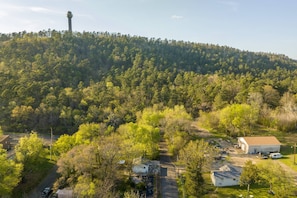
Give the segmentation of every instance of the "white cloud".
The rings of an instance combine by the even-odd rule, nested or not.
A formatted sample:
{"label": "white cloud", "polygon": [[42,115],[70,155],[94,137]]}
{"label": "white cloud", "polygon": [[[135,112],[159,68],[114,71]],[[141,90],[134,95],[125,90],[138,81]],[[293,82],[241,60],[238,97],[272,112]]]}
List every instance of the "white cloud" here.
{"label": "white cloud", "polygon": [[27,7],[28,10],[36,13],[42,13],[51,14],[60,15],[64,15],[62,14],[66,15],[66,13],[64,10],[63,12],[58,10],[50,9],[43,7]]}
{"label": "white cloud", "polygon": [[40,7],[29,7],[28,9],[34,12],[48,13],[53,11],[51,11],[51,10],[46,8]]}
{"label": "white cloud", "polygon": [[28,12],[43,13],[54,13],[58,14],[62,13],[56,10],[52,9],[50,9],[45,7],[31,6],[18,5],[12,4],[6,3],[8,4],[2,4],[0,8],[1,15],[2,17],[3,13],[8,13],[6,14],[12,15],[14,13]]}
{"label": "white cloud", "polygon": [[185,17],[178,15],[172,15],[171,18],[176,20],[183,19]]}

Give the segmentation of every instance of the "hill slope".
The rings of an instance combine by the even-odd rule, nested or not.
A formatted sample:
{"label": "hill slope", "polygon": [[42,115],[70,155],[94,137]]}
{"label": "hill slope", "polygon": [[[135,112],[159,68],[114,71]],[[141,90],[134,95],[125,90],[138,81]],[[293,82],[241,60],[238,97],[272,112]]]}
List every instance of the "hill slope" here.
{"label": "hill slope", "polygon": [[3,111],[0,115],[1,123],[5,130],[16,131],[36,130],[41,131],[48,131],[51,126],[62,133],[67,132],[74,132],[81,123],[88,122],[103,122],[116,127],[122,123],[135,120],[136,112],[148,106],[161,103],[166,106],[184,105],[193,116],[198,116],[198,110],[205,110],[214,108],[216,99],[219,95],[222,100],[228,103],[245,103],[250,90],[257,90],[262,93],[264,85],[270,86],[281,95],[287,91],[297,93],[294,83],[296,74],[297,62],[283,55],[247,52],[224,46],[164,40],[105,33],[76,33],[72,34],[53,31],[49,32],[44,31],[38,33],[0,34],[0,88],[1,98],[0,107]]}

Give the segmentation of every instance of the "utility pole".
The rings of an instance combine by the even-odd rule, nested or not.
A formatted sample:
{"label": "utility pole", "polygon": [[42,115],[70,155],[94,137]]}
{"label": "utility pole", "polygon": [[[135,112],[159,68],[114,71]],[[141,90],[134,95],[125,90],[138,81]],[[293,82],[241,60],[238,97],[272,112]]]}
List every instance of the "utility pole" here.
{"label": "utility pole", "polygon": [[51,134],[50,141],[50,160],[52,160],[52,145],[53,135],[52,128],[51,126],[51,130],[50,134],[51,132],[50,136]]}
{"label": "utility pole", "polygon": [[294,145],[294,164],[295,166],[295,161],[296,149],[296,142]]}

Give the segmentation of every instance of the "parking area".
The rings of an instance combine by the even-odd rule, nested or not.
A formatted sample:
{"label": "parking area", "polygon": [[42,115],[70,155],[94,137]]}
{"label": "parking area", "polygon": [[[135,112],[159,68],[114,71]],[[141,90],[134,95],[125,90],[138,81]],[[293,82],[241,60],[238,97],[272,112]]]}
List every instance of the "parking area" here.
{"label": "parking area", "polygon": [[261,159],[256,156],[258,155],[252,155],[246,154],[240,149],[235,141],[220,139],[222,138],[214,138],[209,140],[209,143],[215,146],[215,147],[219,149],[220,153],[219,157],[217,158],[216,159],[212,166],[212,169],[217,169],[222,166],[227,164],[231,164],[233,165],[242,167],[245,163],[247,160],[251,160],[256,163],[257,162]]}

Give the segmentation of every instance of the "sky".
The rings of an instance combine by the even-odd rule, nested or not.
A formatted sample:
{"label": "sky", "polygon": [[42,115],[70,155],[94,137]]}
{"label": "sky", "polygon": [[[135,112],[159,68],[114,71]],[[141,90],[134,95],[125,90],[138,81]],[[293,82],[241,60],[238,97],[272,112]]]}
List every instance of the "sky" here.
{"label": "sky", "polygon": [[67,11],[71,11],[73,15],[72,22],[72,27],[73,31],[81,32],[85,31],[90,32],[108,32],[113,33],[128,34],[132,36],[141,36],[151,38],[188,41],[198,43],[205,43],[231,47],[243,50],[255,52],[265,52],[279,54],[283,54],[289,57],[297,60],[297,0],[0,0],[0,33],[8,33],[25,31],[30,32],[37,32],[50,29],[60,31],[68,29]]}

